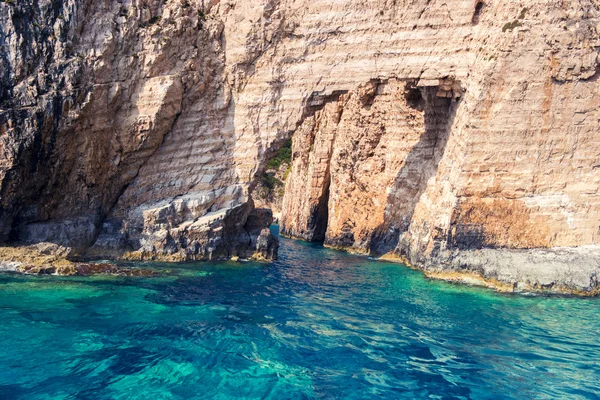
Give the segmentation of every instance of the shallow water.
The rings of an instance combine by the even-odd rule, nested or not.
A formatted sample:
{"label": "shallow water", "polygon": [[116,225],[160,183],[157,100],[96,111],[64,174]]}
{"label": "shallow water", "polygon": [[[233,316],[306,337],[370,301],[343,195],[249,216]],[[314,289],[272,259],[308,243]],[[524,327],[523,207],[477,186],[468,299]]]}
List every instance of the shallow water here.
{"label": "shallow water", "polygon": [[271,264],[243,263],[204,263],[154,266],[163,273],[159,278],[91,277],[84,278],[34,277],[0,274],[0,399],[311,399],[421,399],[530,399],[539,398],[600,399],[600,317],[600,299],[529,297],[497,294],[491,291],[426,280],[421,273],[396,264],[377,262],[305,243],[283,239],[279,261]]}

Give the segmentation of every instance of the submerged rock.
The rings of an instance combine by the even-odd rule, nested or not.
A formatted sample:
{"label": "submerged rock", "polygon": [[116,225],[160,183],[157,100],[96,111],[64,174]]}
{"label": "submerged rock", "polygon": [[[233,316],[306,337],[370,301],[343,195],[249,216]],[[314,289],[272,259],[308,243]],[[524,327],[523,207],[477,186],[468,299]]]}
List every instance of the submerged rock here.
{"label": "submerged rock", "polygon": [[139,268],[131,268],[118,266],[110,263],[79,263],[74,266],[77,272],[76,275],[82,276],[99,275],[108,275],[131,276],[149,277],[158,275],[158,272],[149,269]]}

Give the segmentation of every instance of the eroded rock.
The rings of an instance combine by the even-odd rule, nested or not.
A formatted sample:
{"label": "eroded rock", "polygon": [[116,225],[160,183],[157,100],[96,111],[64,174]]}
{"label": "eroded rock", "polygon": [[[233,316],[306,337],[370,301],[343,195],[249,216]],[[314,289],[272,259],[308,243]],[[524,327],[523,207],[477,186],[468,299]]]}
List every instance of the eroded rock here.
{"label": "eroded rock", "polygon": [[144,276],[156,276],[156,272],[148,269],[123,267],[110,263],[103,262],[97,263],[88,263],[72,261],[70,258],[72,254],[72,249],[51,243],[38,243],[38,244],[26,246],[0,247],[0,271],[21,273],[33,275],[87,276],[94,275]]}

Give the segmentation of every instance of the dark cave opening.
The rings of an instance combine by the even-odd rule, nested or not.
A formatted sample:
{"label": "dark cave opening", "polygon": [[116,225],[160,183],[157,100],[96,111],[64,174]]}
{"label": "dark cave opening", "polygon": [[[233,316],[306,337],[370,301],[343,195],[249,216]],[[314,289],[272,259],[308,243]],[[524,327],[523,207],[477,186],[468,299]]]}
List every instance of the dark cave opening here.
{"label": "dark cave opening", "polygon": [[328,181],[325,191],[323,195],[320,199],[318,204],[315,210],[311,214],[311,218],[309,222],[309,227],[314,233],[310,241],[320,243],[324,243],[327,230],[328,219],[329,213],[329,198],[330,184]]}
{"label": "dark cave opening", "polygon": [[474,12],[472,19],[472,23],[473,25],[477,25],[479,23],[479,19],[483,8],[484,6],[484,2],[482,1],[478,1],[476,4]]}
{"label": "dark cave opening", "polygon": [[406,92],[405,90],[404,96],[408,106],[414,109],[419,110],[423,110],[425,103],[425,101],[423,97],[422,90],[416,86],[415,82],[408,82],[406,88]]}

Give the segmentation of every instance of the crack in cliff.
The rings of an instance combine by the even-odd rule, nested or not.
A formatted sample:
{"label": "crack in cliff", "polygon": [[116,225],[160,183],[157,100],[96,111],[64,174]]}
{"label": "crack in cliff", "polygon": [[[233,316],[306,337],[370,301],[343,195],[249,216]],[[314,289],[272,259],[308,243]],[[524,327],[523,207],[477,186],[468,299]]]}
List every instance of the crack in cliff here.
{"label": "crack in cliff", "polygon": [[473,25],[477,25],[479,22],[481,14],[485,4],[484,3],[483,1],[477,1],[474,12],[472,18],[472,23]]}

